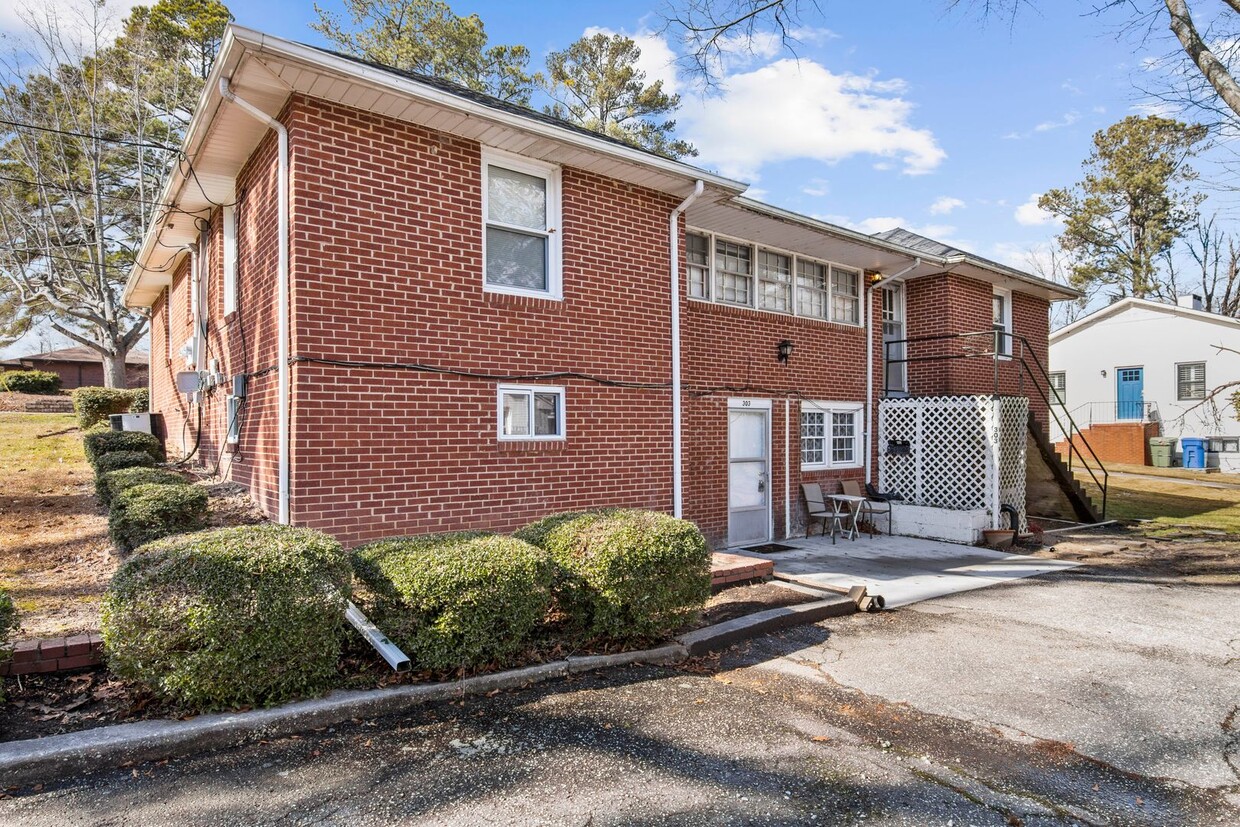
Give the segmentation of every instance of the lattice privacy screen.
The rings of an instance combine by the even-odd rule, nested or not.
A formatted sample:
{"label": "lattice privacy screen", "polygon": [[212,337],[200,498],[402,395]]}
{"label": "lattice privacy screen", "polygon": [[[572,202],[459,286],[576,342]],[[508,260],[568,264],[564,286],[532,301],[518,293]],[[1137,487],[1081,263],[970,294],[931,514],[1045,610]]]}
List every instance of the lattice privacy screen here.
{"label": "lattice privacy screen", "polygon": [[879,476],[881,489],[901,494],[912,504],[958,510],[987,509],[993,526],[1001,523],[999,505],[1011,505],[1018,511],[1021,531],[1027,529],[1025,506],[1027,399],[1022,397],[949,396],[882,400],[879,407]]}

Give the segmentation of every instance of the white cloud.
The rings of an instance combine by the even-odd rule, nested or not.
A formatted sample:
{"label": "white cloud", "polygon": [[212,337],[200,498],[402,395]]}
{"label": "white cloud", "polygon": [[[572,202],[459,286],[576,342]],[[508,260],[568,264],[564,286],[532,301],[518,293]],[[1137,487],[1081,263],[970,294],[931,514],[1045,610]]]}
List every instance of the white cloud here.
{"label": "white cloud", "polygon": [[1039,226],[1049,224],[1056,221],[1055,217],[1050,213],[1042,209],[1037,205],[1042,193],[1034,193],[1014,210],[1014,217],[1017,223],[1026,226]]}
{"label": "white cloud", "polygon": [[929,208],[929,212],[933,215],[945,215],[951,213],[954,209],[962,208],[966,206],[964,201],[958,198],[947,196],[941,196],[932,203]]}
{"label": "white cloud", "polygon": [[1034,127],[1034,131],[1039,132],[1045,132],[1073,125],[1080,119],[1080,113],[1074,110],[1064,114],[1060,120],[1054,121],[1046,121],[1038,124]]}
{"label": "white cloud", "polygon": [[830,191],[829,183],[826,179],[820,178],[812,178],[809,183],[801,188],[803,193],[812,197],[819,197],[826,196]]}
{"label": "white cloud", "polygon": [[0,33],[23,33],[29,31],[29,21],[33,21],[41,28],[45,28],[50,21],[56,23],[65,37],[87,43],[91,40],[90,34],[97,27],[111,38],[120,33],[120,23],[133,7],[145,0],[109,0],[97,7],[85,0],[41,0],[41,2],[17,0],[17,2],[0,2]]}
{"label": "white cloud", "polygon": [[922,225],[911,223],[901,216],[878,216],[855,220],[848,216],[835,214],[812,216],[823,221],[845,227],[870,235],[898,228],[902,228],[934,240],[964,249],[968,249],[972,246],[971,242],[958,240],[954,237],[958,229],[955,225],[930,223]]}
{"label": "white cloud", "polygon": [[1178,114],[1179,108],[1174,104],[1167,102],[1148,102],[1134,104],[1130,107],[1132,111],[1140,115],[1147,116],[1157,116],[1169,118],[1174,117]]}
{"label": "white cloud", "polygon": [[603,27],[589,27],[583,31],[583,37],[591,37],[596,34],[612,35],[621,34],[632,39],[639,48],[641,53],[636,66],[645,73],[647,84],[659,80],[663,81],[663,90],[669,93],[677,93],[681,86],[677,71],[677,56],[668,45],[665,39],[656,34],[645,32],[632,34]]}
{"label": "white cloud", "polygon": [[1079,95],[1083,94],[1081,89],[1069,80],[1063,82],[1060,88],[1074,95]]}
{"label": "white cloud", "polygon": [[683,134],[700,149],[702,162],[716,166],[725,176],[754,179],[765,164],[803,158],[832,164],[857,155],[873,155],[902,162],[904,174],[924,174],[932,171],[947,157],[930,130],[914,128],[909,122],[914,106],[898,94],[906,88],[902,81],[878,80],[873,75],[837,74],[810,60],[781,59],[758,69],[726,76],[720,96],[685,100],[678,115]]}

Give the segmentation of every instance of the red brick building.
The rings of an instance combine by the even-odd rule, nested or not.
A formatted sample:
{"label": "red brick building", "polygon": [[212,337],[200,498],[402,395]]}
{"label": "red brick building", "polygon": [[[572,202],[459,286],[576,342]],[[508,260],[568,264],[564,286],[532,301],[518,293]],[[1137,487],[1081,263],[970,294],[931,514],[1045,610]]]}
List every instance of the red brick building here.
{"label": "red brick building", "polygon": [[[95,387],[104,385],[104,372],[102,360],[97,352],[85,346],[80,346],[17,357],[0,362],[0,370],[41,370],[55,373],[61,377],[61,388],[66,390],[81,387]],[[148,370],[149,354],[132,350],[126,357],[126,388],[139,388],[148,384]]]}
{"label": "red brick building", "polygon": [[[959,251],[937,252],[928,239],[871,237],[743,198],[744,185],[450,85],[231,27],[185,144],[197,181],[174,173],[161,200],[178,205],[147,238],[125,292],[127,303],[152,310],[152,405],[166,417],[170,453],[187,452],[247,487],[272,517],[325,530],[354,545],[374,538],[464,528],[512,529],[550,512],[607,506],[647,507],[695,520],[715,545],[762,541],[803,531],[800,482],[867,478],[873,466],[873,403],[885,393],[1005,393],[1022,389],[1018,368],[979,345],[976,359],[895,362],[885,381],[884,350],[914,354],[921,342],[884,348],[883,340],[993,330],[997,324],[1044,359],[1050,301],[1076,295],[1067,289]],[[198,373],[199,391],[178,392],[177,374]]]}

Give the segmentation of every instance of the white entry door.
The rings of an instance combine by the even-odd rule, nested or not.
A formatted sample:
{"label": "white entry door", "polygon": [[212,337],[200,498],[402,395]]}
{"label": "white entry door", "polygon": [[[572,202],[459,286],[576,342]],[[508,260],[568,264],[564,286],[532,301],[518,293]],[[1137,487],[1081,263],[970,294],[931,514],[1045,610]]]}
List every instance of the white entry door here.
{"label": "white entry door", "polygon": [[769,410],[762,408],[729,406],[729,503],[728,540],[730,547],[763,543],[770,541],[769,429]]}

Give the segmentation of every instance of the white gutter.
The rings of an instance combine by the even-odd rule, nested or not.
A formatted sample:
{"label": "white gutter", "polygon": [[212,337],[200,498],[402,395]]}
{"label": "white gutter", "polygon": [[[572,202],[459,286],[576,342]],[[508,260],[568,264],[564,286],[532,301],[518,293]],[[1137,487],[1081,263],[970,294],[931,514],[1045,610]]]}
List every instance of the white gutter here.
{"label": "white gutter", "polygon": [[222,77],[218,83],[221,96],[275,131],[278,137],[278,227],[277,294],[278,348],[277,364],[278,376],[278,523],[289,524],[290,482],[289,359],[289,150],[287,129],[280,122],[230,91],[228,79]]}
{"label": "white gutter", "polygon": [[682,438],[681,386],[680,278],[679,263],[679,221],[682,214],[704,191],[704,180],[697,179],[693,192],[671,212],[669,219],[671,329],[671,375],[673,480],[673,516],[679,519],[683,516]]}
{"label": "white gutter", "polygon": [[901,279],[909,273],[917,269],[923,262],[919,256],[912,264],[897,273],[885,276],[871,285],[865,296],[866,373],[865,430],[865,453],[864,460],[865,480],[867,484],[872,483],[872,453],[874,424],[873,419],[874,371],[873,346],[873,297],[878,290],[886,285]]}

